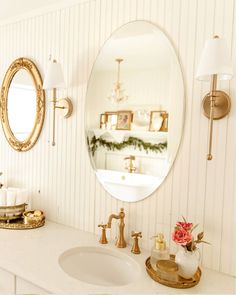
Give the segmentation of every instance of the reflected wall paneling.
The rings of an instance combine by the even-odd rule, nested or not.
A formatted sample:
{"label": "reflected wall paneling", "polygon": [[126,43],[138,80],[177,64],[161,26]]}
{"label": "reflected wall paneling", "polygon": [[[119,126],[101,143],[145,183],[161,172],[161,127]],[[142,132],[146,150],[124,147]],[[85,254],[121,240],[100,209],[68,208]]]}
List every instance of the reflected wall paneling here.
{"label": "reflected wall paneling", "polygon": [[[151,248],[150,237],[159,231],[164,231],[168,241],[175,222],[183,215],[199,225],[199,230],[204,228],[206,239],[212,244],[201,246],[203,264],[207,267],[229,274],[236,275],[236,254],[234,250],[236,246],[235,230],[236,226],[235,208],[236,148],[235,132],[236,116],[234,101],[236,90],[235,78],[231,83],[221,83],[222,90],[229,91],[233,100],[233,106],[229,116],[215,123],[213,148],[214,158],[212,162],[206,162],[208,120],[201,113],[201,98],[209,89],[209,85],[196,81],[194,75],[201,51],[206,39],[218,34],[226,39],[231,50],[234,63],[236,58],[236,40],[235,1],[207,0],[92,0],[58,8],[52,8],[8,22],[0,23],[0,74],[1,82],[10,63],[17,57],[24,56],[35,61],[44,77],[49,53],[62,63],[68,87],[59,94],[71,96],[74,104],[74,114],[67,120],[57,119],[56,147],[51,147],[51,121],[49,99],[51,94],[47,93],[47,107],[45,123],[39,140],[33,149],[25,153],[18,153],[9,147],[1,128],[0,133],[0,170],[4,172],[4,180],[8,179],[8,184],[30,188],[33,206],[45,210],[48,219],[84,230],[98,233],[97,223],[106,222],[108,214],[117,212],[122,205],[126,212],[126,233],[136,230],[143,232],[142,247]],[[160,189],[150,197],[141,202],[128,204],[116,200],[108,195],[98,182],[90,166],[84,138],[84,107],[87,84],[93,63],[101,46],[114,30],[123,24],[136,19],[148,20],[160,26],[171,39],[176,49],[182,66],[186,89],[186,117],[182,144],[173,168]],[[116,227],[114,223],[110,238],[116,237]],[[171,242],[171,249],[175,250],[175,245]]]}

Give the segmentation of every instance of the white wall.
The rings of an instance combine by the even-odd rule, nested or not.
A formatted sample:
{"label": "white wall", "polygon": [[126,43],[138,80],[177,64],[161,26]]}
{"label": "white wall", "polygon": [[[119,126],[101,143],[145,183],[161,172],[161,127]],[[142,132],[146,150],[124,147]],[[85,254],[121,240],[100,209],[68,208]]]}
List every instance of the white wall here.
{"label": "white wall", "polygon": [[[159,231],[163,231],[169,238],[175,222],[183,215],[192,221],[200,224],[199,229],[204,228],[206,239],[212,244],[203,248],[203,265],[236,276],[235,252],[236,242],[235,230],[236,226],[235,202],[236,152],[235,126],[236,122],[235,103],[236,86],[235,79],[230,83],[225,83],[220,86],[230,93],[233,99],[232,109],[229,116],[215,124],[213,147],[213,162],[206,162],[208,120],[201,113],[201,98],[209,88],[209,84],[202,84],[194,79],[194,74],[205,39],[217,34],[225,37],[231,50],[234,63],[236,58],[235,17],[235,0],[207,0],[96,0],[69,7],[46,12],[22,20],[0,25],[0,75],[1,81],[9,64],[17,57],[23,56],[34,59],[44,76],[48,54],[52,53],[62,64],[70,87],[60,95],[67,94],[72,98],[75,110],[73,116],[66,121],[58,119],[57,128],[57,144],[54,148],[49,144],[51,127],[49,123],[49,108],[48,104],[45,124],[38,142],[33,149],[25,153],[17,153],[8,146],[1,129],[0,134],[0,169],[8,176],[9,184],[28,187],[31,191],[35,207],[43,209],[49,219],[89,231],[98,233],[97,223],[107,220],[108,214],[118,211],[119,207],[124,206],[126,213],[126,229],[127,235],[132,230],[139,230],[143,232],[142,247],[150,247],[150,236]],[[95,58],[101,46],[114,30],[123,24],[135,19],[146,19],[159,25],[172,39],[182,64],[186,87],[186,117],[183,141],[174,166],[166,180],[155,194],[141,202],[128,204],[116,200],[108,195],[99,184],[91,168],[86,150],[84,134],[84,107],[87,81]],[[115,236],[115,224],[111,235]]]}

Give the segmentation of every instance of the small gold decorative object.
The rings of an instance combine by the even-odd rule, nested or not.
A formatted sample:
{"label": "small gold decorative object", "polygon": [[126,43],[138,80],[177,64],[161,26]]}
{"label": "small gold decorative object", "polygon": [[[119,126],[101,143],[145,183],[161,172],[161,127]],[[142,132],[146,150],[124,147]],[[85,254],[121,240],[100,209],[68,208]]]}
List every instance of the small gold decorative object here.
{"label": "small gold decorative object", "polygon": [[102,233],[101,237],[99,241],[101,244],[107,244],[108,242],[106,236],[106,232],[107,224],[100,224],[97,226],[102,228]]}
{"label": "small gold decorative object", "polygon": [[164,112],[161,112],[161,116],[163,119],[163,121],[161,127],[159,131],[166,132],[168,132],[168,119],[169,115],[166,111],[162,111]]}
{"label": "small gold decorative object", "polygon": [[132,231],[131,236],[132,237],[134,238],[134,241],[131,251],[133,254],[139,254],[141,253],[138,242],[138,238],[142,238],[142,233],[140,232],[136,232]]}
{"label": "small gold decorative object", "polygon": [[31,224],[38,223],[42,222],[45,218],[45,217],[42,211],[38,210],[30,210],[32,211],[27,211],[23,213],[24,220],[24,224]]}
{"label": "small gold decorative object", "polygon": [[[160,273],[156,271],[151,267],[150,257],[148,257],[145,263],[146,267],[146,270],[150,277],[155,281],[159,283],[173,288],[184,289],[193,287],[199,283],[201,276],[201,271],[199,267],[197,271],[191,279],[185,279],[180,276],[177,276],[177,280],[171,280],[162,278],[159,274]],[[168,263],[170,265],[164,265],[162,262],[160,266],[164,269],[168,269],[173,271],[177,268],[176,267],[174,263],[172,266]],[[174,262],[175,258],[175,255],[170,255],[170,259]]]}
{"label": "small gold decorative object", "polygon": [[27,204],[19,204],[21,205],[7,206],[0,206],[0,221],[6,221],[8,222],[12,220],[19,219],[22,215],[26,208]]}

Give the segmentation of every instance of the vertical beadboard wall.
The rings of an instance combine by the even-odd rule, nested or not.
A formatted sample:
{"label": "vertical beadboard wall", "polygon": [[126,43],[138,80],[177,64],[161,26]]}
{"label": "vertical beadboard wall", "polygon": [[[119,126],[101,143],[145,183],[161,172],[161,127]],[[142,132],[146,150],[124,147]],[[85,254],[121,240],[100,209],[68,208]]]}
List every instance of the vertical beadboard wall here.
{"label": "vertical beadboard wall", "polygon": [[[126,232],[138,230],[143,232],[142,247],[150,248],[150,237],[158,231],[163,231],[170,241],[171,231],[175,223],[182,215],[199,224],[199,229],[204,228],[206,239],[212,244],[201,246],[203,264],[208,267],[232,275],[236,275],[235,197],[236,175],[236,141],[235,137],[236,115],[235,109],[236,87],[235,79],[230,83],[222,83],[221,87],[231,94],[233,101],[231,113],[228,117],[215,123],[213,147],[214,159],[210,162],[206,161],[208,130],[208,121],[201,113],[201,97],[209,90],[209,83],[203,84],[195,80],[194,74],[205,39],[217,34],[224,36],[231,50],[234,63],[236,59],[236,41],[235,0],[228,0],[91,0],[65,7],[52,9],[0,25],[0,76],[1,82],[8,66],[16,58],[22,56],[30,58],[36,62],[43,76],[47,65],[47,60],[50,53],[62,63],[69,88],[59,94],[71,96],[74,104],[74,112],[72,117],[66,120],[58,118],[57,124],[56,147],[50,145],[50,110],[48,102],[44,127],[38,142],[33,149],[25,153],[19,153],[12,150],[5,140],[2,128],[0,132],[0,169],[8,179],[8,184],[30,188],[34,208],[42,208],[49,219],[87,231],[98,233],[97,224],[102,221],[106,222],[108,214],[117,212],[122,205],[126,212]],[[128,204],[116,200],[107,194],[98,182],[90,165],[85,145],[84,130],[84,107],[88,80],[93,63],[103,43],[115,29],[128,22],[137,19],[147,20],[159,25],[171,39],[175,47],[182,66],[186,89],[186,115],[183,139],[175,164],[163,185],[150,197],[140,202]],[[116,234],[115,224],[110,234],[113,239]],[[176,248],[171,241],[171,249]]]}

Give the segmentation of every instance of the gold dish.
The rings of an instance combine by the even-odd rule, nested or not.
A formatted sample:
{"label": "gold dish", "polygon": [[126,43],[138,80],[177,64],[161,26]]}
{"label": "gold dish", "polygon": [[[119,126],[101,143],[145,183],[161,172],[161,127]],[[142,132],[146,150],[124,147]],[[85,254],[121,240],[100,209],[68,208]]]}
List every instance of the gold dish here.
{"label": "gold dish", "polygon": [[22,219],[14,220],[8,224],[8,222],[4,222],[0,221],[0,228],[5,229],[18,230],[33,229],[38,228],[44,226],[45,222],[45,218],[42,220],[38,222],[35,222],[31,224],[26,224],[25,225],[23,217]]}
{"label": "gold dish", "polygon": [[0,206],[0,221],[7,221],[9,222],[11,220],[19,219],[22,215],[26,208],[27,204],[23,203],[25,204],[16,205],[12,206]]}
{"label": "gold dish", "polygon": [[[150,257],[148,257],[145,263],[146,267],[146,270],[150,277],[155,281],[159,283],[173,288],[184,289],[193,287],[199,283],[201,276],[201,271],[199,267],[197,271],[195,274],[192,279],[185,279],[179,276],[178,277],[178,281],[173,281],[162,279],[158,274],[152,267],[150,261]],[[170,259],[174,261],[175,257],[174,255],[170,255]]]}
{"label": "gold dish", "polygon": [[45,219],[44,213],[40,210],[29,210],[31,211],[27,211],[23,213],[24,221],[25,224],[32,224],[36,223],[41,222]]}

